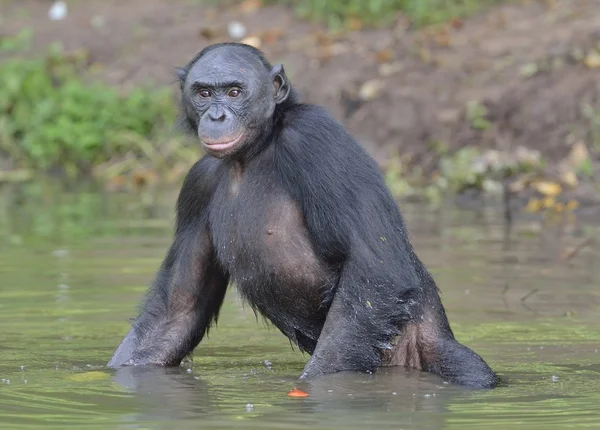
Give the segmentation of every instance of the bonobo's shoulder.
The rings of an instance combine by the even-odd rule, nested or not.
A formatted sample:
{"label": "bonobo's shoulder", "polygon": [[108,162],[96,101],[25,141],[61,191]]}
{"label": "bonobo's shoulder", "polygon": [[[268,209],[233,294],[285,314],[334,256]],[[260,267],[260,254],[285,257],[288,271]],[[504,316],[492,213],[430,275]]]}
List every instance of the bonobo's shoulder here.
{"label": "bonobo's shoulder", "polygon": [[219,168],[221,164],[220,160],[209,156],[205,156],[194,164],[187,174],[178,197],[177,204],[177,219],[178,229],[186,225],[198,216],[202,214],[213,196],[222,171],[223,170]]}
{"label": "bonobo's shoulder", "polygon": [[295,105],[287,110],[283,119],[283,129],[288,132],[295,133],[309,133],[312,131],[345,131],[342,126],[330,113],[327,109],[322,106],[302,103]]}
{"label": "bonobo's shoulder", "polygon": [[190,176],[193,178],[201,178],[207,176],[214,176],[218,172],[219,168],[222,164],[222,161],[217,158],[207,155],[205,155],[192,166],[188,174]]}
{"label": "bonobo's shoulder", "polygon": [[219,179],[222,162],[218,159],[214,157],[206,155],[194,164],[187,173],[184,183],[184,188],[188,187],[206,191],[210,190],[215,186]]}
{"label": "bonobo's shoulder", "polygon": [[374,168],[373,161],[366,151],[342,124],[331,115],[326,108],[317,105],[303,104],[298,104],[287,111],[282,124],[282,139],[285,149],[293,152],[295,156],[301,155],[305,159],[321,160],[321,162],[332,162],[335,158],[336,164],[348,167],[358,164],[368,169]]}

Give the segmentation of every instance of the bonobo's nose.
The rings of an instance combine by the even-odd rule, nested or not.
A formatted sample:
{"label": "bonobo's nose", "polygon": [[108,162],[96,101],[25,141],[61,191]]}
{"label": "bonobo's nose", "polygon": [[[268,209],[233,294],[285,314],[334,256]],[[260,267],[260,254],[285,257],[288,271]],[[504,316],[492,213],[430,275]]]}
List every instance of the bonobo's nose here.
{"label": "bonobo's nose", "polygon": [[222,122],[226,119],[226,115],[224,110],[220,109],[211,109],[208,113],[210,120],[218,122]]}

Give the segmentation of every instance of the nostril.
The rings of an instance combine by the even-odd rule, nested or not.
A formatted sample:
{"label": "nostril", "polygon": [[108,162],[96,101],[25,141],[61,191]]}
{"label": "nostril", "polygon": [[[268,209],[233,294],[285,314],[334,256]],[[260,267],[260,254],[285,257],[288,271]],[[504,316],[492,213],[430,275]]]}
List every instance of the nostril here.
{"label": "nostril", "polygon": [[226,118],[226,116],[224,112],[220,113],[214,113],[210,112],[209,114],[209,118],[213,121],[223,122]]}

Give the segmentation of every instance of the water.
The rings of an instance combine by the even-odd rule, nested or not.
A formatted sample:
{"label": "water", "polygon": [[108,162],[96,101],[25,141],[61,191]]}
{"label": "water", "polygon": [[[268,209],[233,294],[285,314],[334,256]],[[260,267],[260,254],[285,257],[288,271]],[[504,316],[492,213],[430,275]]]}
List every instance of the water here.
{"label": "water", "polygon": [[[447,385],[433,375],[397,368],[370,374],[338,374],[303,383],[296,381],[308,357],[292,349],[286,338],[242,306],[233,290],[229,291],[219,324],[195,352],[194,360],[176,369],[132,368],[115,371],[103,367],[128,329],[128,324],[170,241],[174,193],[167,193],[157,206],[145,195],[104,195],[92,192],[77,194],[58,193],[48,184],[36,184],[23,188],[1,188],[0,195],[0,429],[180,429],[205,428],[278,429],[338,429],[600,428],[600,269],[598,248],[584,248],[571,259],[559,258],[587,237],[598,237],[598,227],[519,221],[507,235],[498,208],[464,212],[455,208],[436,213],[419,206],[403,206],[417,251],[437,278],[456,336],[483,356],[508,384],[488,392]],[[311,394],[306,398],[291,398],[286,395],[294,386]]]}

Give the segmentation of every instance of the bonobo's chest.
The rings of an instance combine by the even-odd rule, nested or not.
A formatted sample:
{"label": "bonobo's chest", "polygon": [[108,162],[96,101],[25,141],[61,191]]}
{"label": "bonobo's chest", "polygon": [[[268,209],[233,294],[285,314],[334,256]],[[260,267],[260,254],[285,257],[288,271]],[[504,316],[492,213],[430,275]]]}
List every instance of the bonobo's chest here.
{"label": "bonobo's chest", "polygon": [[258,172],[249,172],[244,179],[231,175],[220,183],[212,202],[210,213],[210,228],[218,260],[245,295],[253,302],[263,302],[267,298],[260,295],[279,293],[275,289],[280,288],[315,291],[314,288],[324,286],[330,277],[324,263],[319,260],[316,254],[299,205],[290,198],[274,177]]}

